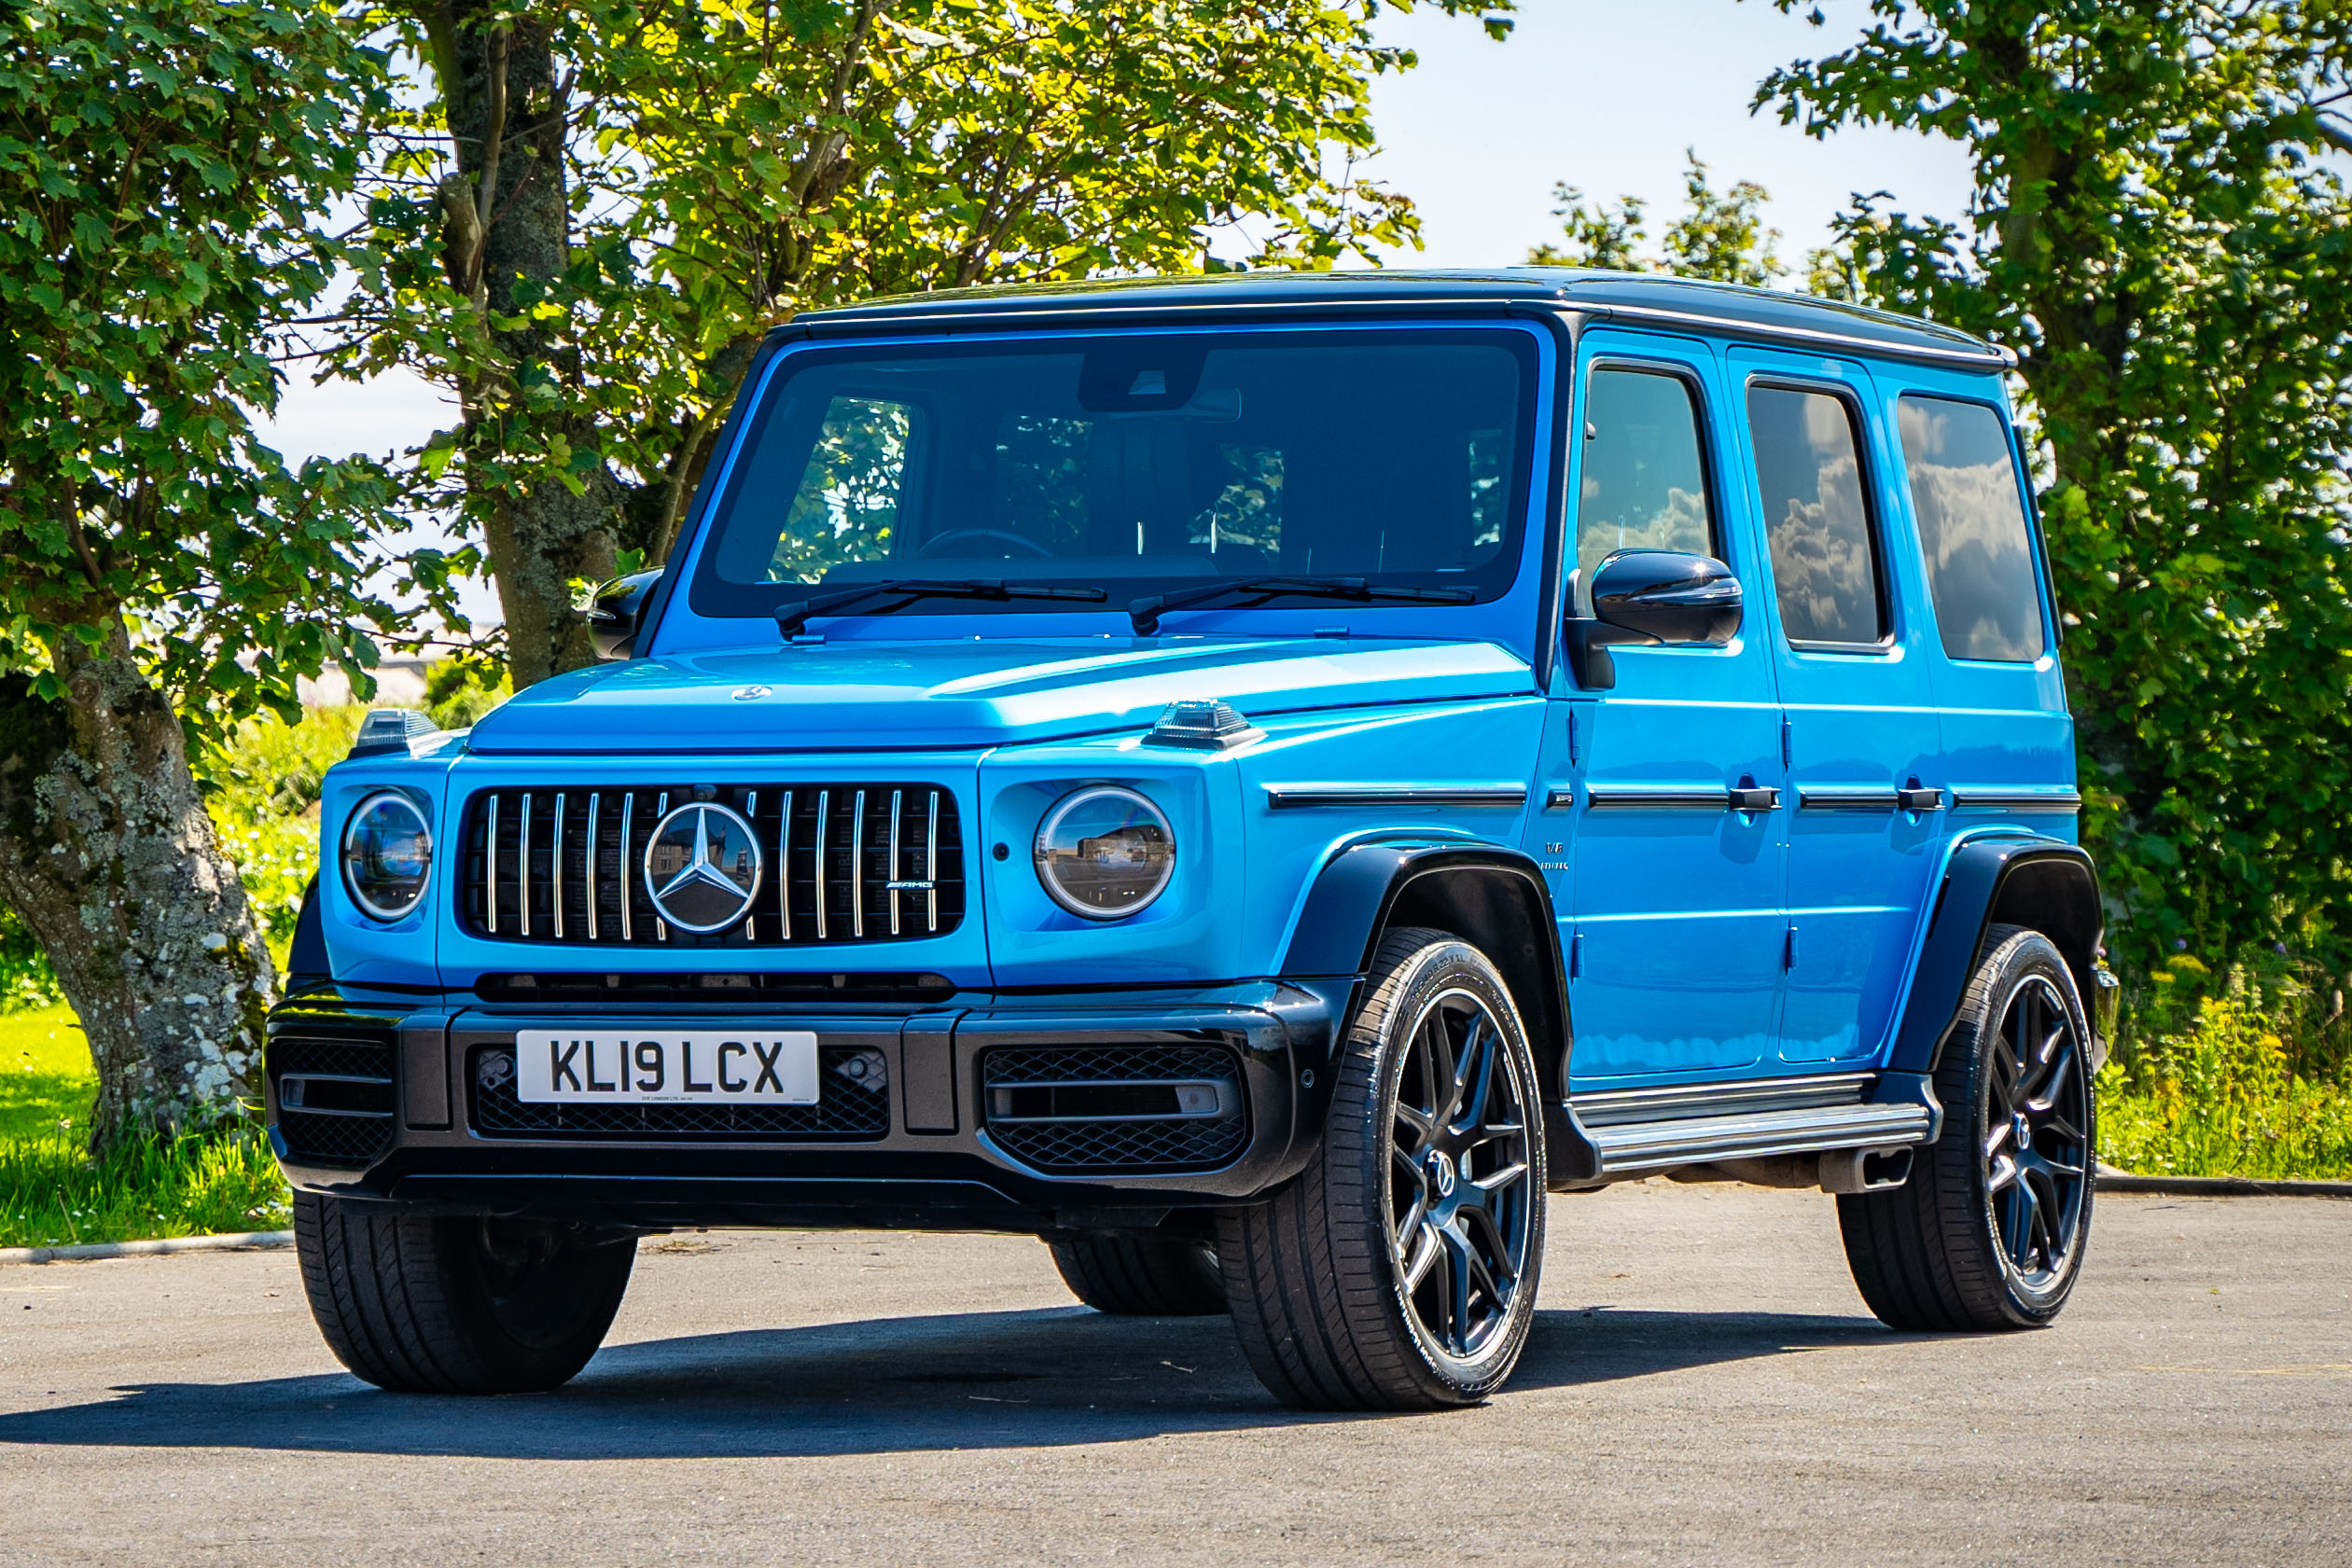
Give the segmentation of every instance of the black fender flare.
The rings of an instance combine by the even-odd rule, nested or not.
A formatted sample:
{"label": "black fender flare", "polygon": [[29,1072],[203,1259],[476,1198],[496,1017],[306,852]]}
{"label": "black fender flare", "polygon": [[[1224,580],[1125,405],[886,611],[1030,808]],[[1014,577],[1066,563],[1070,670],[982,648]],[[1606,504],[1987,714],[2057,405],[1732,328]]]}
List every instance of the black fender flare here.
{"label": "black fender flare", "polygon": [[2057,947],[2072,974],[2087,1013],[2096,1019],[2104,923],[2096,867],[2090,854],[2077,844],[2037,835],[1970,840],[1955,850],[1946,865],[1889,1062],[1890,1072],[1933,1074],[1956,1017],[1963,992],[1983,951],[1985,933],[1994,923],[2014,923],[2040,931]]}
{"label": "black fender flare", "polygon": [[1480,947],[1503,973],[1531,1034],[1546,1111],[1547,1151],[1552,1181],[1588,1180],[1599,1173],[1598,1151],[1566,1103],[1573,1028],[1556,917],[1543,875],[1534,858],[1508,846],[1451,840],[1364,840],[1340,850],[1317,872],[1277,973],[1285,979],[1347,982],[1346,1002],[1333,1032],[1335,1042],[1361,1002],[1362,989],[1381,937],[1391,925],[1431,925],[1454,932]]}
{"label": "black fender flare", "polygon": [[283,987],[286,995],[332,983],[331,961],[323,934],[318,875],[314,873],[306,885],[291,943]]}

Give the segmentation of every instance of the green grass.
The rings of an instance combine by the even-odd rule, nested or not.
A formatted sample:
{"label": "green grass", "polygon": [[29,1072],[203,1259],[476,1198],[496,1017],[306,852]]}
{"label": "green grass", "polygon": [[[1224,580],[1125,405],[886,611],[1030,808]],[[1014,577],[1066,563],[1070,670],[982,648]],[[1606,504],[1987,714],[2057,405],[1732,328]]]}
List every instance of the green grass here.
{"label": "green grass", "polygon": [[87,1154],[90,1112],[95,1086],[86,1041],[70,1009],[60,1005],[0,1017],[0,1246],[54,1245],[284,1228],[289,1222],[285,1186],[258,1129],[242,1126],[175,1139],[135,1144],[95,1162]]}

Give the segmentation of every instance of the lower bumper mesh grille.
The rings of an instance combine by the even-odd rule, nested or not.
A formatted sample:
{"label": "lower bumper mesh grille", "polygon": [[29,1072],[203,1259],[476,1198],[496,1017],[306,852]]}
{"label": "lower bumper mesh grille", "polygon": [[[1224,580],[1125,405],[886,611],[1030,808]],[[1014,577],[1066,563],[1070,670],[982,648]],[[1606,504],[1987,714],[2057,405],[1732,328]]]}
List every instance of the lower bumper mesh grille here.
{"label": "lower bumper mesh grille", "polygon": [[820,1100],[815,1105],[614,1105],[526,1103],[518,1098],[510,1051],[493,1046],[475,1050],[466,1067],[475,1132],[485,1137],[605,1141],[674,1141],[857,1140],[882,1137],[889,1129],[889,1095],[881,1054],[864,1047],[825,1047],[819,1050]]}
{"label": "lower bumper mesh grille", "polygon": [[309,1037],[289,1035],[272,1038],[268,1045],[267,1068],[278,1105],[277,1125],[290,1159],[322,1165],[367,1165],[388,1149],[394,1133],[394,1045],[389,1037]]}
{"label": "lower bumper mesh grille", "polygon": [[[1217,1046],[998,1048],[981,1057],[981,1073],[989,1137],[1006,1153],[1042,1172],[1069,1174],[1108,1172],[1194,1172],[1217,1169],[1238,1158],[1247,1143],[1248,1128],[1239,1062],[1231,1050]],[[1215,1114],[1062,1115],[1062,1107],[1086,1104],[1151,1106],[1154,1102],[1131,1092],[1145,1085],[1218,1086]],[[996,1106],[1024,1109],[1033,1104],[1043,1113],[1036,1120],[998,1114]],[[1075,1085],[1088,1086],[1084,1097],[1066,1092]],[[1160,1098],[1172,1103],[1176,1096],[1170,1090]],[[1034,1092],[1055,1089],[1051,1100]]]}

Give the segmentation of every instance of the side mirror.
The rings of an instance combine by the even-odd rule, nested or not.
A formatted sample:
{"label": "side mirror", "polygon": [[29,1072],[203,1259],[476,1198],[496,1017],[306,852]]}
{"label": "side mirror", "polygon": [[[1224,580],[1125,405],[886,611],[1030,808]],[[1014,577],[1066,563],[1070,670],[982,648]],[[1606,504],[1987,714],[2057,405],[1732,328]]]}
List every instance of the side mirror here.
{"label": "side mirror", "polygon": [[1609,556],[1595,569],[1591,589],[1594,617],[1570,618],[1566,625],[1567,658],[1580,687],[1604,690],[1616,685],[1609,646],[1674,645],[1725,645],[1738,633],[1744,617],[1741,584],[1723,562],[1706,556],[1663,550],[1621,550]]}
{"label": "side mirror", "polygon": [[664,572],[658,568],[627,575],[599,588],[586,614],[597,657],[604,661],[622,660],[633,657],[643,611]]}

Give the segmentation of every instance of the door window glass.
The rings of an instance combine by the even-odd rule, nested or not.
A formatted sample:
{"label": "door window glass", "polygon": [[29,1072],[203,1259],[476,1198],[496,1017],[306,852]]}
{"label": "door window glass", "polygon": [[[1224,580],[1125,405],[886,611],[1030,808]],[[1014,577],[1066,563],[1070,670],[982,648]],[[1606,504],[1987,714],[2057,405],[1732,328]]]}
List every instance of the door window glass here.
{"label": "door window glass", "polygon": [[1691,385],[1677,375],[1619,368],[1595,369],[1589,378],[1578,519],[1578,614],[1589,613],[1589,585],[1594,568],[1612,552],[1630,548],[1660,548],[1710,556],[1719,554],[1706,482],[1699,416]]}
{"label": "door window glass", "polygon": [[2030,536],[2014,456],[2002,417],[1988,406],[1909,395],[1899,401],[1899,421],[1912,500],[1942,646],[1952,659],[2030,663],[2045,651],[2045,634]]}
{"label": "door window glass", "polygon": [[1758,385],[1749,390],[1748,406],[1758,480],[1780,611],[1787,637],[1795,644],[1876,645],[1888,631],[1876,540],[1866,503],[1852,406],[1834,394]]}

